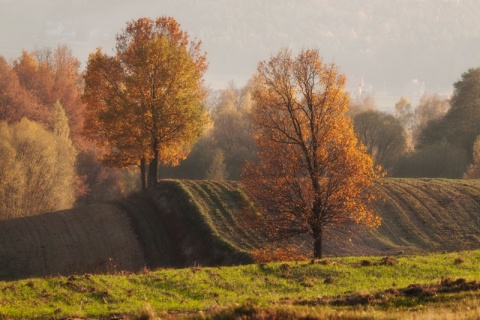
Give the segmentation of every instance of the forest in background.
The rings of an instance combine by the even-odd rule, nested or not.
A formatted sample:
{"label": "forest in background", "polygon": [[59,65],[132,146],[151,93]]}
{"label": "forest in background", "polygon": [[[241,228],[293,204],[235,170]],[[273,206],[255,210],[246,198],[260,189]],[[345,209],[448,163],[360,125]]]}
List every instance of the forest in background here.
{"label": "forest in background", "polygon": [[[135,166],[126,170],[107,167],[99,160],[104,150],[82,136],[85,107],[82,98],[84,86],[81,64],[66,44],[55,47],[23,52],[10,62],[0,57],[0,130],[1,140],[0,197],[2,205],[0,214],[2,219],[57,210],[120,198],[140,188]],[[382,166],[389,177],[478,178],[480,162],[479,121],[480,69],[469,69],[454,86],[455,90],[451,99],[447,100],[437,95],[423,95],[418,105],[413,105],[404,97],[399,97],[394,115],[379,111],[374,99],[369,93],[352,95],[348,114],[353,121],[356,134],[376,163]],[[253,140],[250,114],[254,84],[252,79],[246,86],[239,88],[232,82],[225,89],[208,91],[204,102],[209,118],[208,124],[187,158],[174,167],[159,166],[159,178],[239,180],[244,162],[255,160],[257,156]]]}
{"label": "forest in background", "polygon": [[23,51],[18,58],[9,63],[5,58],[0,57],[0,183],[0,215],[3,219],[81,206],[100,201],[107,201],[121,197],[135,189],[135,182],[129,179],[130,173],[109,168],[100,163],[98,159],[102,151],[82,136],[85,105],[81,99],[83,92],[83,80],[79,61],[65,44],[53,49],[47,48],[29,52]]}

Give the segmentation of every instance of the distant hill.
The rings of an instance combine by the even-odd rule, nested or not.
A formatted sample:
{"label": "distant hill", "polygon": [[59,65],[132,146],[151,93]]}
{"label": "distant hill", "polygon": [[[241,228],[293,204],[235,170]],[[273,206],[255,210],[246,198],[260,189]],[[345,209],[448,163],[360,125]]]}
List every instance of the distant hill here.
{"label": "distant hill", "polygon": [[[216,181],[164,180],[156,188],[121,201],[15,219],[0,221],[0,280],[30,276],[117,271],[122,270],[137,271],[143,268],[174,267],[201,265],[229,265],[253,262],[249,252],[270,241],[268,237],[252,228],[248,218],[253,208],[238,182]],[[382,179],[373,187],[383,198],[374,206],[384,221],[378,229],[370,230],[364,227],[353,227],[328,233],[325,243],[326,255],[387,255],[437,251],[454,251],[480,248],[480,180],[412,179]],[[311,252],[310,238],[295,239],[291,244],[309,256]]]}

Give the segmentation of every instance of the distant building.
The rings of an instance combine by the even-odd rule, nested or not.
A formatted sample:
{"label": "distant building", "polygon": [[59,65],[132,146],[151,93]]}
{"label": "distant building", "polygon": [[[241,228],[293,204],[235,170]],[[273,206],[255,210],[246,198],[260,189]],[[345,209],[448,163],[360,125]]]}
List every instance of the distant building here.
{"label": "distant building", "polygon": [[352,98],[358,98],[365,94],[368,94],[372,92],[372,85],[370,84],[365,83],[364,79],[363,77],[353,76],[349,76],[348,75],[345,89],[349,93]]}

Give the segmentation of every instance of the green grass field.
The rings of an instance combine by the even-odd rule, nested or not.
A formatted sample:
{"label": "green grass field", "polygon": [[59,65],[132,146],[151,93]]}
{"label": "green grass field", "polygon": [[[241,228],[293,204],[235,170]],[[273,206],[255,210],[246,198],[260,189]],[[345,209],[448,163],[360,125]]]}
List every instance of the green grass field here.
{"label": "green grass field", "polygon": [[0,318],[11,319],[38,318],[95,318],[116,316],[135,318],[213,318],[218,319],[245,318],[297,318],[302,317],[340,319],[393,319],[403,318],[422,319],[468,319],[480,317],[480,278],[480,250],[455,253],[392,257],[388,259],[380,257],[352,257],[283,263],[255,264],[227,267],[194,267],[182,269],[162,269],[129,274],[81,275],[66,277],[61,276],[0,282]]}

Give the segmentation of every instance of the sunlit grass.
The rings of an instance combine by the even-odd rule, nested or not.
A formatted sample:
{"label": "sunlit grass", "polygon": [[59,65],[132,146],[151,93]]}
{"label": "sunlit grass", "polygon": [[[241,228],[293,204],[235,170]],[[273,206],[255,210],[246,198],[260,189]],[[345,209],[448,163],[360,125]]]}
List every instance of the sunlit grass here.
{"label": "sunlit grass", "polygon": [[397,257],[394,265],[383,265],[381,257],[358,257],[338,258],[316,261],[301,261],[284,263],[255,264],[233,267],[199,267],[183,269],[168,269],[142,272],[138,274],[84,275],[0,282],[0,318],[65,317],[99,317],[114,314],[136,314],[147,305],[158,314],[167,314],[174,311],[184,316],[193,314],[199,316],[199,311],[212,316],[235,311],[240,306],[252,308],[264,312],[289,312],[295,315],[307,312],[319,317],[330,314],[353,314],[355,319],[364,314],[385,314],[385,318],[389,312],[420,312],[426,316],[438,308],[446,308],[445,312],[453,312],[460,307],[461,313],[477,312],[478,293],[439,294],[428,298],[398,297],[387,302],[371,306],[334,307],[328,304],[317,304],[322,299],[331,299],[345,295],[375,293],[391,288],[404,288],[411,284],[438,284],[442,277],[463,278],[469,281],[480,280],[480,250],[445,254]]}

